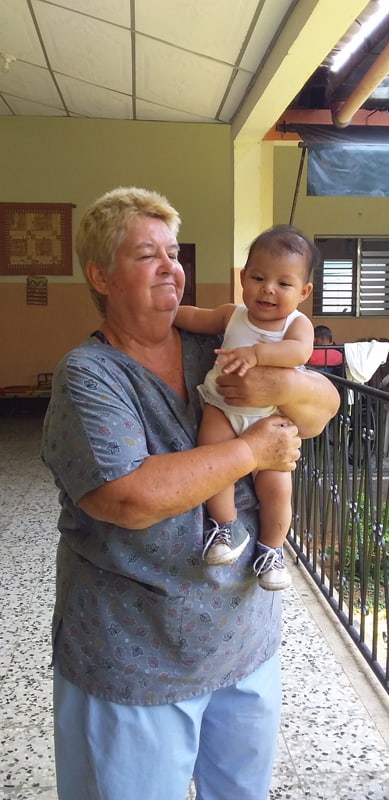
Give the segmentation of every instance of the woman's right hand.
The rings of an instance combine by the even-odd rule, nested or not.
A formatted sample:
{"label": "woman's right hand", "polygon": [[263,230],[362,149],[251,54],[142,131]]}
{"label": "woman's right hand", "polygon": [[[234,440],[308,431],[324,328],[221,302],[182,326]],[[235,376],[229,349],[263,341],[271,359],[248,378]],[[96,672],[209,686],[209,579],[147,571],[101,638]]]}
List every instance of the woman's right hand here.
{"label": "woman's right hand", "polygon": [[257,422],[250,426],[240,437],[246,441],[252,452],[256,465],[255,470],[293,471],[300,456],[301,439],[298,434],[298,428],[286,418],[280,415],[273,415]]}

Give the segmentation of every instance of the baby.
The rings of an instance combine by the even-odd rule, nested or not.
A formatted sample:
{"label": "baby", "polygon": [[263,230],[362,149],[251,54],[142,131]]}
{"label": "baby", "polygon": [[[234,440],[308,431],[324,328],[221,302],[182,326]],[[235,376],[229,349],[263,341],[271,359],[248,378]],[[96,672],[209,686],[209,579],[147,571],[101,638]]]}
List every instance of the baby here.
{"label": "baby", "polygon": [[[297,367],[307,362],[313,350],[313,327],[307,317],[298,310],[298,305],[305,301],[312,291],[311,275],[321,258],[318,248],[300,230],[288,225],[279,225],[264,231],[251,243],[246,264],[241,271],[243,305],[224,304],[214,309],[180,306],[175,321],[176,326],[194,332],[214,334],[224,333],[223,346],[216,351],[217,357],[214,368],[206,375],[204,382],[198,389],[204,404],[203,415],[198,441],[200,445],[225,441],[241,433],[254,422],[269,415],[283,412],[283,408],[242,408],[228,405],[216,390],[216,377],[221,373],[235,372],[242,377],[250,368],[257,366]],[[283,589],[290,585],[290,576],[283,560],[282,547],[291,523],[291,476],[289,472],[259,471],[253,476],[256,494],[260,505],[260,539],[253,568],[261,587],[267,590]],[[203,558],[209,565],[230,565],[240,556],[249,540],[249,533],[237,517],[234,495],[234,485],[207,500],[207,510],[213,527],[205,534]]]}

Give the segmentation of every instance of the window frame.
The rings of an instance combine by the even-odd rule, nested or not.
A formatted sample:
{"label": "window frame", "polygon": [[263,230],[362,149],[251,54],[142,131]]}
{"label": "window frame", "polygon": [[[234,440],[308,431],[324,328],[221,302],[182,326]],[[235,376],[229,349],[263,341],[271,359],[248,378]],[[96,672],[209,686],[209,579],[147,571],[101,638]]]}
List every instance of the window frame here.
{"label": "window frame", "polygon": [[[357,318],[378,317],[389,318],[389,238],[382,236],[331,236],[317,235],[313,238],[322,255],[321,266],[314,277],[313,300],[313,316],[318,317],[338,317],[342,316]],[[338,291],[343,279],[346,293],[349,285],[349,297],[345,296],[346,309],[339,311],[339,301],[337,310],[331,310],[331,299],[335,307]],[[337,266],[343,263],[351,264],[351,285],[348,275],[339,268],[339,280],[335,280]],[[331,271],[331,264],[335,273],[332,283],[330,277],[326,282],[325,265]],[[377,261],[377,270],[374,270],[374,257]],[[374,303],[378,303],[380,307],[374,309]]]}

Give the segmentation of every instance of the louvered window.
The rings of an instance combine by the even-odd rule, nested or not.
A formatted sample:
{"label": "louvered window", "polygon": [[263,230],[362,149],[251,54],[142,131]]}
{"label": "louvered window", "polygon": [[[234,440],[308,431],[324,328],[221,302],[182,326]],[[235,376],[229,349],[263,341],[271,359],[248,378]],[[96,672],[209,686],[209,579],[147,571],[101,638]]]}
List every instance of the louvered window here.
{"label": "louvered window", "polygon": [[361,316],[385,316],[389,315],[389,240],[379,239],[375,240],[369,239],[362,239],[361,247],[360,270],[360,286],[359,307]]}
{"label": "louvered window", "polygon": [[314,277],[313,312],[315,316],[337,316],[341,315],[352,316],[389,316],[389,239],[379,238],[374,239],[351,237],[316,237],[315,241],[322,254],[323,260],[320,271]]}

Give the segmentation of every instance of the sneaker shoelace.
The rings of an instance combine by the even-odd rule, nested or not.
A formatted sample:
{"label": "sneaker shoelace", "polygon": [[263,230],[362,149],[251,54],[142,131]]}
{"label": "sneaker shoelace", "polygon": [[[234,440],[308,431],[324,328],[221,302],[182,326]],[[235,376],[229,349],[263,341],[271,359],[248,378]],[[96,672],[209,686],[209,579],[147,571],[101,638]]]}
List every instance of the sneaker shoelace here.
{"label": "sneaker shoelace", "polygon": [[206,551],[211,546],[220,542],[225,544],[231,548],[231,531],[229,527],[225,526],[217,526],[217,528],[211,530],[205,533],[206,545]]}
{"label": "sneaker shoelace", "polygon": [[281,570],[285,569],[282,560],[282,556],[275,550],[271,549],[266,552],[260,555],[255,561],[253,565],[253,569],[257,575],[264,573],[271,569],[276,569]]}

